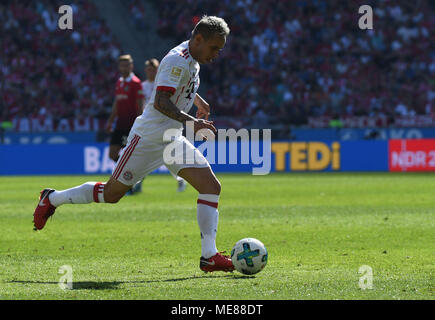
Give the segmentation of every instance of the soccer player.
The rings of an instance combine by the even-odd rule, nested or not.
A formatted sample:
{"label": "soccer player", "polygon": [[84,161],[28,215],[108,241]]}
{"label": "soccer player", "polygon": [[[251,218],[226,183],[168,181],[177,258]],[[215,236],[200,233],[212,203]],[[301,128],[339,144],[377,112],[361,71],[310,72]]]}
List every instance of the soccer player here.
{"label": "soccer player", "polygon": [[[113,161],[118,162],[120,150],[125,147],[130,130],[135,120],[143,111],[144,98],[141,81],[133,72],[134,65],[132,57],[129,55],[123,55],[119,57],[118,66],[121,77],[117,80],[115,92],[115,98],[112,107],[112,111],[106,125],[107,132],[111,133],[109,156]],[[115,129],[112,131],[113,124],[116,118]]]}
{"label": "soccer player", "polygon": [[[143,113],[144,98],[141,81],[133,72],[134,65],[132,57],[129,55],[123,55],[119,57],[118,66],[121,75],[116,84],[115,95],[115,99],[112,106],[112,111],[106,125],[107,132],[111,133],[109,156],[113,161],[118,162],[120,150],[126,146],[128,136],[135,119]],[[141,180],[128,192],[131,194],[141,191]],[[115,128],[112,132],[113,123],[116,118]]]}
{"label": "soccer player", "polygon": [[[218,205],[221,185],[204,156],[182,134],[183,124],[192,124],[195,132],[202,133],[209,130],[216,134],[217,130],[209,119],[210,106],[198,93],[200,64],[210,63],[218,57],[219,53],[224,47],[230,31],[226,23],[222,18],[211,16],[204,16],[197,24],[192,32],[191,38],[169,51],[162,61],[158,69],[152,96],[141,116],[137,118],[129,134],[127,146],[122,150],[122,154],[108,183],[89,182],[77,187],[61,191],[46,188],[41,192],[40,199],[34,213],[34,222],[35,230],[41,230],[58,207],[64,204],[97,203],[117,203],[135,183],[165,163],[171,172],[183,178],[199,192],[197,203],[197,220],[200,228],[202,253],[200,260],[200,269],[207,272],[220,271],[228,272],[235,270],[230,257],[221,254],[216,247],[216,235],[218,223]],[[166,161],[165,150],[170,145],[181,151],[182,161]],[[197,108],[196,117],[190,116],[188,113],[194,103]],[[170,131],[171,141],[166,140]]]}
{"label": "soccer player", "polygon": [[[142,82],[142,86],[144,98],[144,109],[148,102],[152,97],[154,87],[154,83],[158,68],[159,64],[158,60],[154,58],[145,61],[145,67],[146,81]],[[170,170],[170,172],[174,177],[177,181],[178,185],[177,192],[182,192],[186,189],[187,185],[186,181],[181,177],[174,175]]]}

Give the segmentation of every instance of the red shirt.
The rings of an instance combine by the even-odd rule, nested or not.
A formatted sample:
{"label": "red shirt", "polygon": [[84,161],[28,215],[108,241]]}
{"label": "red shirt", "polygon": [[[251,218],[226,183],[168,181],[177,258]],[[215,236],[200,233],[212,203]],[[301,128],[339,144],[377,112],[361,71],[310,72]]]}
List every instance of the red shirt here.
{"label": "red shirt", "polygon": [[115,93],[117,101],[117,116],[116,129],[125,130],[130,130],[136,118],[139,114],[139,110],[138,99],[144,97],[142,90],[142,86],[141,81],[138,77],[131,73],[129,77],[125,79],[121,77],[117,82],[116,87]]}

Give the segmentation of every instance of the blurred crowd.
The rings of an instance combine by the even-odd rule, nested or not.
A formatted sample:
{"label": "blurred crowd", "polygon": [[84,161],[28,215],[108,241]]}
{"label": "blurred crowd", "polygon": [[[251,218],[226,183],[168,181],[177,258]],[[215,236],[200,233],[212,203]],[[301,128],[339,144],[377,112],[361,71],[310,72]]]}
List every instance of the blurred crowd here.
{"label": "blurred crowd", "polygon": [[[394,119],[398,117],[421,115],[434,115],[435,79],[435,2],[422,0],[356,0],[352,1],[336,0],[224,0],[216,1],[194,0],[151,0],[159,15],[158,30],[160,37],[181,42],[189,38],[191,30],[204,14],[222,16],[228,23],[232,31],[220,58],[211,65],[202,66],[201,91],[212,105],[214,117],[232,120],[227,124],[235,127],[248,126],[304,125],[312,118],[328,117],[332,119],[360,116]],[[62,119],[105,118],[113,100],[114,84],[118,76],[115,61],[121,52],[119,45],[91,2],[84,0],[73,1],[74,30],[59,30],[58,25],[60,0],[1,0],[0,5],[0,74],[0,121],[28,118],[52,119],[55,124]],[[125,0],[132,22],[140,33],[147,29],[146,13],[141,0]],[[374,11],[374,30],[360,30],[358,7],[363,4],[371,5]]]}
{"label": "blurred crowd", "polygon": [[[2,0],[0,4],[0,46],[1,50],[0,63],[1,80],[0,85],[0,120],[18,121],[26,118],[48,120],[55,124],[62,119],[77,119],[89,117],[106,117],[106,108],[113,103],[114,84],[118,76],[114,64],[120,53],[119,46],[106,25],[100,18],[91,2],[84,0],[73,1],[73,30],[59,30],[58,25],[60,1]],[[25,119],[22,125],[28,125]]]}
{"label": "blurred crowd", "polygon": [[[237,117],[240,125],[306,124],[309,117],[326,117],[335,118],[358,116],[394,118],[404,116],[424,115],[434,113],[435,75],[435,2],[422,0],[411,1],[405,0],[384,1],[300,0],[289,1],[283,0],[230,0],[212,1],[196,0],[174,1],[157,1],[153,2],[159,11],[159,32],[162,37],[176,37],[179,42],[188,38],[193,27],[203,14],[222,16],[228,23],[232,31],[220,59],[212,65],[203,67],[201,78],[207,87],[207,97],[215,106],[214,113],[220,116]],[[364,3],[372,6],[374,13],[374,30],[361,30],[358,26],[359,15],[358,10]]]}
{"label": "blurred crowd", "polygon": [[131,16],[131,21],[130,21],[137,29],[142,31],[146,30],[147,25],[146,16],[146,12],[141,0],[123,0],[123,2],[128,8],[129,12]]}

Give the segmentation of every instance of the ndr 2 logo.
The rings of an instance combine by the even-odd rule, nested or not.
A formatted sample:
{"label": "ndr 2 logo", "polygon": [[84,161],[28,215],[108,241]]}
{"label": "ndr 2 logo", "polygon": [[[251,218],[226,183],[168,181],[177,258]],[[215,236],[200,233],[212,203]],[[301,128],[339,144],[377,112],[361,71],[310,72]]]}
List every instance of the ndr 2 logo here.
{"label": "ndr 2 logo", "polygon": [[275,171],[321,171],[329,168],[334,171],[340,170],[340,142],[334,142],[330,144],[319,142],[276,142],[272,144],[271,150],[274,157]]}

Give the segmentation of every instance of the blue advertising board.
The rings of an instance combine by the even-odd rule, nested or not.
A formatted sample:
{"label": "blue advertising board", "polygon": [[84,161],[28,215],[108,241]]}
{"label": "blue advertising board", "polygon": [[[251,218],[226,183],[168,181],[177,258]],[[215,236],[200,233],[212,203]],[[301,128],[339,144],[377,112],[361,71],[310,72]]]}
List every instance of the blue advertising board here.
{"label": "blue advertising board", "polygon": [[[251,142],[243,143],[221,143],[215,142],[195,143],[207,158],[215,172],[243,172],[257,174],[266,174],[270,172],[311,172],[388,171],[388,141],[380,141],[370,140],[368,141],[274,141],[270,145],[261,143],[256,147]],[[0,175],[30,175],[109,174],[113,171],[115,164],[109,157],[109,146],[105,144],[80,144],[0,145]],[[156,172],[167,172],[166,168],[159,168]]]}
{"label": "blue advertising board", "polygon": [[82,143],[91,143],[96,142],[96,132],[60,132],[38,133],[25,133],[9,132],[5,132],[2,143],[7,145],[18,144],[22,144],[26,145],[31,144],[59,144]]}

